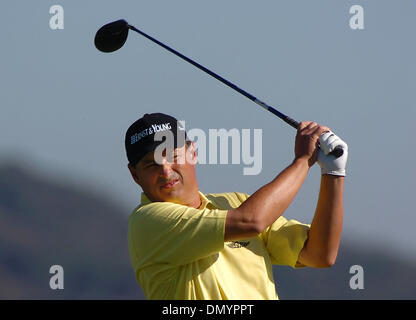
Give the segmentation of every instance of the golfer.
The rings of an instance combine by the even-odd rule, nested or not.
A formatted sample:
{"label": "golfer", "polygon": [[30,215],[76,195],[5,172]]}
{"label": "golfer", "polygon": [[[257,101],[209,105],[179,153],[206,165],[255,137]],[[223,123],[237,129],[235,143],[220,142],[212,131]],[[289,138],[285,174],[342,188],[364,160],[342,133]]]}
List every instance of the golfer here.
{"label": "golfer", "polygon": [[[219,300],[238,299],[278,299],[272,271],[272,265],[286,265],[295,268],[303,267],[326,268],[332,266],[335,262],[340,241],[343,217],[343,188],[348,149],[347,145],[328,128],[313,122],[301,122],[296,136],[293,161],[277,176],[250,196],[239,192],[204,194],[199,189],[195,170],[197,159],[196,149],[193,142],[188,140],[185,131],[174,117],[160,113],[146,114],[130,126],[126,133],[125,144],[130,174],[143,191],[140,204],[130,215],[128,225],[128,243],[130,256],[135,275],[147,299],[215,299]],[[283,215],[304,182],[309,170],[318,161],[322,173],[318,200],[311,225],[301,223],[295,220],[287,220]],[[344,154],[338,158],[328,154],[335,145],[343,147]],[[220,184],[222,177],[211,177]]]}

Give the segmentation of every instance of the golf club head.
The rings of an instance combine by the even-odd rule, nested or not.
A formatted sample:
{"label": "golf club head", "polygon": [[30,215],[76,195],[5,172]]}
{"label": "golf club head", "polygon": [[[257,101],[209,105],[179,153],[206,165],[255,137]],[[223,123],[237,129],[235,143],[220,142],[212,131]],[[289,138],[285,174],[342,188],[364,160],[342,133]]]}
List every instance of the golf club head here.
{"label": "golf club head", "polygon": [[97,32],[95,36],[94,42],[97,49],[101,51],[106,53],[113,52],[119,49],[123,46],[127,39],[129,27],[128,22],[122,19],[107,24],[100,28]]}

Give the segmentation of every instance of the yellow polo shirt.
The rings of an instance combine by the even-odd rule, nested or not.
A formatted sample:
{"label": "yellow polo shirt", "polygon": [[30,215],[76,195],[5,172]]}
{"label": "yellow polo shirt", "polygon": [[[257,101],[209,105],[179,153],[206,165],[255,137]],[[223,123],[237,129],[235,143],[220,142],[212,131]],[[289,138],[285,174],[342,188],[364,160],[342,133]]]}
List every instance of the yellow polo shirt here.
{"label": "yellow polo shirt", "polygon": [[272,264],[303,267],[296,261],[307,237],[309,226],[294,220],[289,221],[282,216],[278,219],[262,233],[254,237],[238,241],[224,242],[225,221],[228,210],[239,206],[250,196],[242,193],[205,194],[200,193],[202,204],[198,209],[168,202],[151,202],[143,193],[140,205],[130,215],[128,225],[128,243],[130,256],[135,275],[147,299],[209,300],[278,299],[272,272]]}

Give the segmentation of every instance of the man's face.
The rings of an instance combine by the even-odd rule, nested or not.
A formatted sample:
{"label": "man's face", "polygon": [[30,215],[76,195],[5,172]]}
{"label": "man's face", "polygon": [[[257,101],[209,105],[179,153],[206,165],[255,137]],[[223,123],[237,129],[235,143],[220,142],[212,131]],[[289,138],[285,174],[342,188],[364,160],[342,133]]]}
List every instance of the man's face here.
{"label": "man's face", "polygon": [[196,158],[196,152],[192,143],[189,147],[186,146],[173,150],[169,153],[163,152],[159,159],[155,159],[155,152],[150,152],[133,168],[129,165],[130,171],[134,179],[142,188],[147,197],[152,201],[167,201],[187,205],[194,200],[192,200],[198,192],[198,187],[195,170]]}

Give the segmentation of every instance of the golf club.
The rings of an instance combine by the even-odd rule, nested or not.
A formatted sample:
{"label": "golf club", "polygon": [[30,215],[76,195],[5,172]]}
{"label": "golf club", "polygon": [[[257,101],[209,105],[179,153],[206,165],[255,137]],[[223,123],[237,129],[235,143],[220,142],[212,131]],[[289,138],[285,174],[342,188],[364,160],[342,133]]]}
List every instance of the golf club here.
{"label": "golf club", "polygon": [[[103,52],[109,53],[118,50],[123,46],[127,39],[129,29],[130,29],[138,33],[157,44],[203,71],[230,87],[265,109],[272,113],[296,129],[300,126],[298,122],[258,99],[254,96],[238,87],[222,77],[182,54],[143,32],[140,30],[129,24],[125,20],[121,19],[107,24],[100,28],[97,32],[95,36],[94,42],[97,49]],[[338,158],[343,154],[343,150],[340,148],[336,148],[329,154],[331,154]]]}

